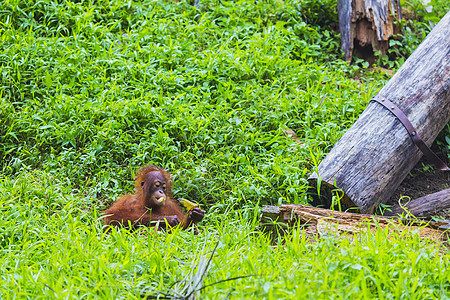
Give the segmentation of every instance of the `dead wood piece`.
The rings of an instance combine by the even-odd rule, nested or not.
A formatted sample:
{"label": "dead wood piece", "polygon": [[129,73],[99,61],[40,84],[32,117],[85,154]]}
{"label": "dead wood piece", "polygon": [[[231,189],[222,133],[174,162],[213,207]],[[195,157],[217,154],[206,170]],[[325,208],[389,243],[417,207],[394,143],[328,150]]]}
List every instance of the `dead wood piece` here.
{"label": "dead wood piece", "polygon": [[[341,47],[345,54],[345,59],[350,62],[354,48],[356,56],[367,59],[371,55],[377,50],[381,51],[382,55],[386,54],[389,46],[388,41],[394,34],[394,17],[401,20],[401,8],[398,0],[380,0],[376,1],[366,0],[338,0],[338,10],[341,38]],[[369,51],[363,51],[364,47],[370,47]],[[357,44],[354,44],[356,40]]]}
{"label": "dead wood piece", "polygon": [[385,216],[406,215],[410,214],[416,217],[429,217],[437,215],[441,213],[445,210],[450,208],[450,188],[442,191],[435,193],[416,199],[415,199],[403,204],[399,203],[392,207],[384,213]]}
{"label": "dead wood piece", "polygon": [[279,207],[269,206],[263,206],[261,217],[261,229],[267,232],[275,231],[276,224],[283,224],[284,228],[292,228],[296,226],[300,226],[304,228],[306,234],[310,237],[314,237],[332,234],[347,235],[352,237],[357,234],[368,233],[373,234],[379,229],[387,229],[391,232],[401,232],[410,233],[417,232],[421,238],[437,241],[446,241],[448,236],[444,226],[449,224],[450,222],[425,222],[418,220],[403,220],[394,218],[335,211],[307,206],[292,204],[283,204]]}
{"label": "dead wood piece", "polygon": [[285,136],[297,142],[300,142],[300,140],[296,134],[293,130],[289,128],[285,128],[284,130],[283,128],[283,134],[284,132]]}

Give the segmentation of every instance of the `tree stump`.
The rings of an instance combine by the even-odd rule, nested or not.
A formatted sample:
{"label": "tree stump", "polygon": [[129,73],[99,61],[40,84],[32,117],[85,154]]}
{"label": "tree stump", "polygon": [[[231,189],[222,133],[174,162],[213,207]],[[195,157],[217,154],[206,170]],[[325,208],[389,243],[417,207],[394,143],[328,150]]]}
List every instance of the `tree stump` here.
{"label": "tree stump", "polygon": [[[345,133],[308,179],[314,199],[313,205],[322,205],[330,208],[334,199],[341,197],[339,204],[342,211],[355,206],[361,213],[373,213],[375,208],[381,203],[385,203],[421,157],[422,153],[412,141],[406,129],[388,108],[373,100],[352,127]],[[450,120],[450,38],[450,11],[434,28],[430,34],[419,46],[387,84],[380,91],[375,98],[390,100],[405,114],[425,143],[430,146],[438,134]]]}
{"label": "tree stump", "polygon": [[341,38],[341,47],[345,54],[345,60],[351,61],[353,52],[355,49],[355,56],[369,60],[373,60],[374,51],[380,50],[382,55],[386,54],[389,46],[388,39],[394,35],[394,15],[397,19],[401,19],[401,9],[399,0],[380,0],[376,1],[366,0],[338,0],[338,9]]}

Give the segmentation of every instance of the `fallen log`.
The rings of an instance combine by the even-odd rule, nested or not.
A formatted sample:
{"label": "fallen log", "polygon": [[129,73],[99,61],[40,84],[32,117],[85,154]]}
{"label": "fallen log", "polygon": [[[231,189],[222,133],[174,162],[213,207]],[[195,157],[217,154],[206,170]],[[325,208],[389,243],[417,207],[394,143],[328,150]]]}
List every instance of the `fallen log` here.
{"label": "fallen log", "polygon": [[450,188],[442,191],[435,193],[416,199],[415,199],[403,204],[402,203],[398,203],[387,210],[382,214],[385,216],[408,215],[412,215],[416,217],[422,218],[426,218],[437,215],[446,209],[450,209]]}
{"label": "fallen log", "polygon": [[[413,141],[405,127],[393,113],[402,111],[415,129],[411,136],[420,136],[425,144],[430,146],[438,134],[450,120],[450,38],[450,11],[438,24],[379,93],[375,97],[376,101],[372,101],[354,124],[341,138],[308,179],[314,200],[313,205],[318,206],[331,207],[334,198],[339,200],[336,207],[346,210],[353,207],[363,213],[372,213],[379,204],[387,201],[423,154]],[[383,102],[393,104],[386,106]],[[396,108],[391,112],[391,106]]]}
{"label": "fallen log", "polygon": [[304,234],[309,238],[314,240],[318,237],[325,235],[334,234],[352,236],[361,233],[366,233],[369,231],[374,234],[376,230],[389,228],[389,230],[402,232],[406,231],[417,232],[421,238],[437,241],[447,241],[449,236],[448,232],[450,221],[423,221],[416,219],[398,219],[394,218],[334,211],[320,208],[294,204],[283,204],[279,207],[266,205],[262,207],[262,211],[260,219],[260,229],[271,234],[275,237],[281,232],[300,226],[304,229]]}

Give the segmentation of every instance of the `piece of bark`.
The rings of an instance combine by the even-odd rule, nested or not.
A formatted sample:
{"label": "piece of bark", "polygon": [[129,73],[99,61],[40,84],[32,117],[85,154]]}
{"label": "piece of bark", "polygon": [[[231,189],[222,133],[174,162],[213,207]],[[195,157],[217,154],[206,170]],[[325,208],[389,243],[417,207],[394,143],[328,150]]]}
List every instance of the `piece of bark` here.
{"label": "piece of bark", "polygon": [[[387,201],[423,154],[412,141],[406,129],[401,123],[387,108],[376,102],[372,101],[354,124],[341,138],[308,179],[314,199],[313,205],[318,206],[331,207],[334,193],[339,190],[342,197],[339,202],[343,211],[355,206],[362,213],[372,213],[379,204]],[[398,71],[380,91],[375,98],[389,100],[398,106],[405,114],[425,143],[429,146],[450,119],[450,28],[450,11],[435,27]]]}
{"label": "piece of bark", "polygon": [[283,204],[279,207],[273,206],[263,206],[260,221],[262,231],[273,232],[279,229],[281,224],[281,229],[292,228],[298,226],[302,226],[308,238],[314,239],[319,236],[331,234],[343,234],[351,236],[361,233],[366,233],[369,229],[373,234],[377,230],[389,227],[389,230],[402,232],[405,231],[417,232],[421,238],[437,241],[446,241],[448,238],[447,230],[443,227],[448,226],[449,222],[443,221],[423,222],[419,220],[404,220],[392,218],[335,211],[319,208],[301,205],[291,204]]}
{"label": "piece of bark", "polygon": [[341,38],[341,48],[344,52],[346,62],[347,61],[351,61],[354,46],[353,35],[350,31],[351,25],[352,4],[352,0],[338,0],[338,9],[339,23]]}
{"label": "piece of bark", "polygon": [[384,216],[406,215],[410,214],[416,217],[425,218],[437,215],[443,211],[450,208],[450,188],[442,191],[435,193],[416,199],[410,201],[406,203],[401,205],[398,203],[389,209],[384,212]]}
{"label": "piece of bark", "polygon": [[296,134],[292,129],[288,128],[284,128],[283,131],[283,132],[285,135],[287,137],[292,140],[297,141],[295,142],[300,143],[300,140]]}

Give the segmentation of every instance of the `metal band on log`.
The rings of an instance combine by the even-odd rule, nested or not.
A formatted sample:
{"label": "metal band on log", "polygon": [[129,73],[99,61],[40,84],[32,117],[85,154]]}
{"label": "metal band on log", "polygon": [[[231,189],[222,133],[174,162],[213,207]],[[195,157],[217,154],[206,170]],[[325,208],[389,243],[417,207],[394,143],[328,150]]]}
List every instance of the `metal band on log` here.
{"label": "metal band on log", "polygon": [[[370,102],[366,109],[352,127],[339,140],[308,180],[315,200],[312,204],[330,207],[336,190],[341,191],[339,205],[333,206],[344,210],[355,207],[362,213],[373,213],[375,208],[381,203],[385,203],[421,157],[422,153],[412,140],[401,122],[390,112],[376,102]],[[385,86],[376,96],[377,99],[388,99],[401,109],[426,144],[430,146],[436,137],[450,119],[450,12],[435,26],[432,31]]]}
{"label": "metal band on log", "polygon": [[429,148],[423,141],[417,132],[412,124],[411,124],[406,116],[395,104],[388,100],[382,99],[372,99],[372,101],[376,101],[382,105],[387,109],[393,113],[402,124],[408,132],[412,140],[418,147],[422,152],[426,159],[441,171],[450,171],[450,168]]}

